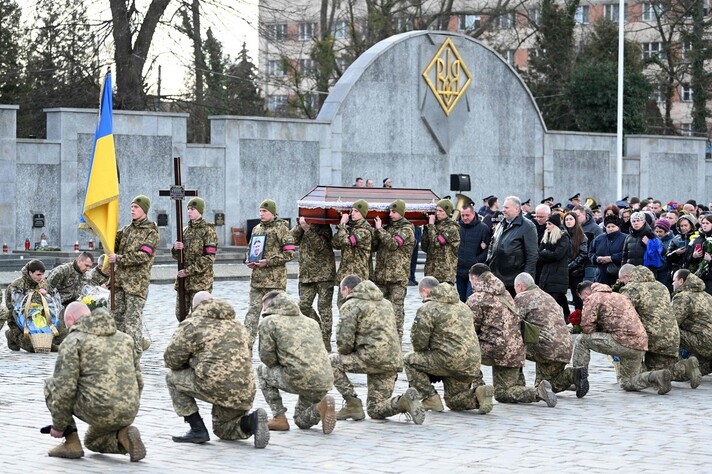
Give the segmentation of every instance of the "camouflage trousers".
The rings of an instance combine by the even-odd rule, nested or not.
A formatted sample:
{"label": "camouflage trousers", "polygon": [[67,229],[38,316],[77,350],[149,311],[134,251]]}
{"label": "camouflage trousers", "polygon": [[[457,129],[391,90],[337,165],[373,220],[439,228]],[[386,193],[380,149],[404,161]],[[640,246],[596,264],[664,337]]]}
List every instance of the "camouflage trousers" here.
{"label": "camouflage trousers", "polygon": [[[507,367],[495,365],[492,360],[486,359],[482,359],[482,364],[492,366],[493,385],[495,390],[494,399],[501,403],[532,403],[538,401],[537,393],[535,387],[526,387],[521,367]],[[480,370],[480,372],[474,383],[474,388],[485,384]]]}
{"label": "camouflage trousers", "polygon": [[405,285],[397,283],[393,283],[391,284],[377,284],[378,288],[382,291],[384,298],[391,302],[393,305],[396,318],[397,328],[399,336],[402,342],[404,327],[404,301],[407,292],[407,288]]}
{"label": "camouflage trousers", "polygon": [[[528,348],[526,359],[536,363],[535,376],[535,385],[538,385],[542,380],[546,380],[550,382],[552,386],[552,390],[556,393],[562,392],[570,389],[574,382],[573,371],[572,367],[566,367],[567,363],[565,362],[552,361],[544,358],[540,355],[534,353]],[[524,376],[522,371],[522,378]]]}
{"label": "camouflage trousers", "polygon": [[430,380],[429,375],[442,377],[444,392],[444,400],[449,409],[455,411],[477,409],[477,403],[472,384],[476,377],[450,371],[426,352],[409,352],[404,357],[404,367],[410,387],[415,388],[421,395],[423,399],[427,398],[437,393]]}
{"label": "camouflage trousers", "polygon": [[[135,414],[131,413],[114,413],[104,407],[94,407],[75,403],[73,408],[75,416],[89,425],[84,438],[84,446],[88,449],[95,452],[111,454],[127,454],[119,445],[117,437],[117,433],[120,429],[132,424],[135,418]],[[46,403],[49,409],[52,405],[52,392],[45,386],[44,392]],[[71,426],[76,428],[76,424],[72,418]],[[63,431],[66,427],[55,427]]]}
{"label": "camouflage trousers", "polygon": [[620,368],[618,374],[618,383],[625,391],[639,391],[651,386],[648,379],[649,372],[641,372],[644,352],[623,346],[614,339],[611,334],[599,332],[588,334],[579,334],[574,345],[573,358],[573,367],[584,367],[588,368],[591,350],[620,358]]}
{"label": "camouflage trousers", "polygon": [[126,293],[123,289],[117,288],[115,294],[115,308],[113,315],[116,324],[117,330],[121,331],[132,337],[134,340],[136,352],[140,355],[143,351],[142,314],[146,299],[143,297]]}
{"label": "camouflage trousers", "polygon": [[[13,316],[13,318],[7,320],[8,328],[5,333],[9,350],[18,350],[22,349],[28,352],[34,353],[35,351],[29,337],[25,338],[23,330],[17,324]],[[57,352],[59,345],[69,332],[61,319],[57,328],[59,335],[54,337],[52,341],[52,352]]]}
{"label": "camouflage trousers", "polygon": [[[186,319],[192,312],[192,302],[195,295],[199,290],[192,291],[186,290],[184,291],[185,311],[186,311],[185,315]],[[176,318],[179,322],[181,321],[180,316],[180,298],[176,290],[176,307],[175,312]]]}
{"label": "camouflage trousers", "polygon": [[[299,293],[300,299],[299,303],[300,311],[306,316],[318,322],[321,328],[323,341],[328,352],[331,352],[331,341],[333,322],[332,306],[333,302],[334,286],[331,280],[326,282],[319,282],[307,283],[299,282]],[[318,294],[318,314],[313,307],[313,303]]]}
{"label": "camouflage trousers", "polygon": [[[166,376],[166,382],[176,415],[186,417],[199,411],[197,406],[196,399],[205,400],[212,397],[205,394],[197,382],[192,368],[175,371],[169,371]],[[243,432],[240,428],[240,420],[248,414],[248,410],[226,407],[213,404],[211,410],[213,431],[220,439],[228,440],[247,439],[252,434]]]}
{"label": "camouflage trousers", "polygon": [[680,346],[696,356],[701,361],[703,359],[707,360],[712,359],[712,340],[705,334],[699,333],[695,333],[681,329],[680,330]]}
{"label": "camouflage trousers", "polygon": [[355,354],[344,355],[338,354],[330,354],[330,360],[334,373],[335,387],[343,397],[357,397],[353,385],[347,377],[346,372],[367,374],[367,414],[373,419],[383,419],[401,413],[396,407],[397,397],[391,399],[397,378],[397,372],[380,373],[380,369],[369,366],[365,363]]}
{"label": "camouflage trousers", "polygon": [[298,394],[298,399],[294,414],[294,420],[297,426],[302,429],[307,429],[318,424],[322,420],[316,406],[328,392],[327,390],[319,391],[307,391],[298,389],[291,385],[282,367],[276,367],[270,368],[263,364],[257,368],[258,381],[264,397],[271,409],[274,417],[284,414],[287,410],[283,404],[282,398],[279,392],[281,390],[289,393]]}
{"label": "camouflage trousers", "polygon": [[643,366],[641,370],[646,371],[651,371],[667,369],[671,372],[672,379],[678,381],[687,381],[688,379],[685,375],[685,363],[676,356],[672,356],[648,351],[645,353]]}
{"label": "camouflage trousers", "polygon": [[245,314],[244,325],[250,334],[250,349],[252,349],[257,336],[260,316],[262,309],[262,298],[268,293],[273,290],[284,290],[284,288],[260,288],[250,287],[248,312]]}

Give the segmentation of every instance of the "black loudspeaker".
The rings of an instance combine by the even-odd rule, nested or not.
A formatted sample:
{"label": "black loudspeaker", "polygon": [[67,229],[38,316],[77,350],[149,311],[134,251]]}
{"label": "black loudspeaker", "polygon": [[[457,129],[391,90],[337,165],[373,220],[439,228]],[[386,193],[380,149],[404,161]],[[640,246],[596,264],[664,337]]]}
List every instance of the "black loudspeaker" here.
{"label": "black loudspeaker", "polygon": [[450,190],[462,192],[463,191],[470,191],[471,187],[470,176],[465,174],[450,174]]}

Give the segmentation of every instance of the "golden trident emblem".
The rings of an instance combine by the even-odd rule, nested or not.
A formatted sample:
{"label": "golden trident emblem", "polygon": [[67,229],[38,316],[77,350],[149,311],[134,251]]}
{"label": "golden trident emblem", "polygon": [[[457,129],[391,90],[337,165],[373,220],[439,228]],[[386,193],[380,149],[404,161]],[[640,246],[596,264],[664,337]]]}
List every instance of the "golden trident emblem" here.
{"label": "golden trident emblem", "polygon": [[472,81],[472,77],[453,42],[448,38],[439,49],[425,70],[422,75],[446,115],[449,116]]}

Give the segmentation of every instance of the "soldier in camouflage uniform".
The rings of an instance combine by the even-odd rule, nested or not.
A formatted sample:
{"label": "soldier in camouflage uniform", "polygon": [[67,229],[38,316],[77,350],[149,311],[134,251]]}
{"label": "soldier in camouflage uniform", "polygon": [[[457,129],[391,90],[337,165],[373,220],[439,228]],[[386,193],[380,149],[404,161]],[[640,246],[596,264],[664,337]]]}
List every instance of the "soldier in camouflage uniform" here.
{"label": "soldier in camouflage uniform", "polygon": [[[5,305],[8,328],[5,332],[8,348],[13,351],[18,351],[22,349],[29,352],[35,352],[30,339],[24,337],[23,329],[18,326],[14,303],[15,299],[22,299],[27,292],[38,290],[46,295],[50,294],[54,291],[44,278],[45,270],[44,264],[39,260],[31,260],[21,269],[21,276],[12,282],[5,290]],[[60,319],[57,330],[61,333],[52,340],[52,351],[56,352],[66,330],[63,320]],[[31,303],[41,303],[41,297],[36,293],[32,296]]]}
{"label": "soldier in camouflage uniform", "polygon": [[536,363],[536,383],[546,380],[550,382],[555,393],[567,390],[574,384],[578,399],[584,397],[589,390],[588,373],[586,368],[580,367],[575,369],[566,367],[572,356],[573,346],[569,332],[563,317],[563,312],[561,307],[553,297],[542,290],[534,283],[534,279],[530,274],[523,272],[514,279],[514,286],[517,294],[514,301],[519,313],[520,318],[540,328],[540,334],[539,343],[526,345],[526,359]]}
{"label": "soldier in camouflage uniform", "polygon": [[[333,248],[341,250],[340,264],[337,275],[338,281],[342,281],[345,277],[351,274],[356,275],[365,280],[371,277],[371,256],[373,237],[373,229],[366,219],[368,212],[368,203],[364,200],[356,200],[350,214],[343,214],[332,242]],[[343,303],[343,297],[340,291],[337,296],[337,305],[339,309]]]}
{"label": "soldier in camouflage uniform", "polygon": [[658,281],[650,269],[642,265],[638,266],[627,264],[622,266],[619,272],[619,278],[624,284],[619,293],[625,295],[630,300],[639,316],[648,336],[648,348],[644,360],[644,370],[652,370],[669,369],[674,380],[680,380],[685,378],[691,381],[693,389],[699,385],[701,377],[698,364],[695,358],[683,360],[679,360],[680,335],[678,325],[674,316],[669,294],[666,286]]}
{"label": "soldier in camouflage uniform", "polygon": [[436,379],[443,381],[445,402],[451,410],[469,410],[477,408],[482,415],[491,411],[494,388],[486,384],[472,389],[472,384],[480,371],[480,347],[472,322],[472,314],[468,307],[459,300],[459,295],[454,287],[447,283],[439,283],[434,277],[424,277],[419,284],[419,292],[424,304],[418,310],[410,332],[413,351],[404,355],[404,364],[410,387],[415,388],[424,397],[423,406],[426,410],[443,411],[443,406],[439,395],[431,383]]}
{"label": "soldier in camouflage uniform", "polygon": [[209,434],[199,413],[196,398],[212,404],[213,431],[219,438],[227,440],[246,439],[253,435],[255,448],[263,448],[270,442],[266,411],[260,408],[247,415],[253,403],[255,392],[254,377],[251,360],[250,335],[245,328],[235,317],[235,312],[231,305],[221,300],[212,298],[208,292],[198,292],[194,298],[192,315],[179,324],[164,353],[165,366],[170,369],[165,379],[175,412],[190,424],[190,429],[185,435],[171,437],[175,442],[200,444],[210,440]]}
{"label": "soldier in camouflage uniform", "polygon": [[704,281],[686,269],[679,269],[673,276],[673,282],[674,294],[672,300],[672,309],[680,329],[680,346],[690,354],[689,360],[694,358],[698,360],[699,368],[702,376],[712,373],[712,295],[705,292],[705,285]]}
{"label": "soldier in camouflage uniform", "polygon": [[[557,399],[549,381],[541,380],[536,387],[526,387],[522,373],[526,355],[520,328],[520,318],[514,302],[501,280],[492,274],[486,264],[479,263],[472,266],[469,273],[473,291],[466,303],[473,315],[474,327],[479,339],[482,357],[482,364],[492,366],[495,399],[502,403],[531,403],[544,400],[550,408],[556,405]],[[480,371],[474,386],[484,385]]]}
{"label": "soldier in camouflage uniform", "polygon": [[383,419],[401,413],[407,413],[416,424],[423,424],[425,414],[417,389],[410,388],[401,396],[391,398],[397,377],[397,372],[403,367],[400,346],[392,304],[385,299],[376,285],[355,275],[349,275],[340,283],[340,290],[345,301],[340,309],[340,320],[336,330],[338,353],[330,355],[330,359],[334,374],[335,386],[347,403],[337,414],[337,420],[353,419],[358,420],[365,418],[362,404],[345,372],[362,373],[367,375],[367,412],[372,419]]}
{"label": "soldier in camouflage uniform", "polygon": [[74,261],[65,263],[56,267],[50,271],[46,278],[47,283],[58,291],[60,295],[62,306],[65,307],[70,303],[77,300],[81,295],[82,288],[87,284],[86,277],[87,273],[93,265],[93,258],[91,254],[87,252],[82,252]]}
{"label": "soldier in camouflage uniform", "polygon": [[457,270],[458,252],[460,241],[459,225],[449,217],[453,211],[453,206],[451,201],[445,199],[438,201],[435,215],[429,216],[429,223],[424,229],[420,248],[427,253],[424,271],[424,276],[432,276],[439,281],[454,284],[456,277]]}
{"label": "soldier in camouflage uniform", "polygon": [[91,312],[87,306],[80,302],[72,302],[65,310],[65,320],[69,329],[69,334],[62,344],[57,357],[53,376],[46,380],[44,390],[46,403],[52,417],[51,435],[56,438],[65,437],[65,442],[49,451],[49,456],[65,458],[81,458],[84,454],[73,417],[77,417],[89,425],[84,440],[86,447],[94,452],[105,453],[129,454],[131,462],[145,458],[146,452],[138,428],[131,426],[138,412],[143,383],[139,361],[140,357],[134,350],[134,343],[130,336],[116,330],[113,318],[105,308],[100,307]]}
{"label": "soldier in camouflage uniform", "polygon": [[575,368],[588,368],[591,350],[620,358],[620,366],[617,377],[619,385],[626,391],[640,391],[651,386],[658,388],[658,394],[667,393],[671,388],[671,372],[666,369],[641,373],[641,366],[645,352],[648,347],[648,337],[644,327],[630,300],[619,293],[614,293],[608,285],[586,281],[578,285],[577,290],[584,303],[581,321],[582,334],[579,334],[574,345],[573,364]]}
{"label": "soldier in camouflage uniform", "polygon": [[[332,313],[332,308],[336,271],[335,258],[331,242],[332,238],[331,227],[327,224],[310,224],[301,216],[299,222],[291,231],[295,244],[299,246],[299,293],[300,299],[299,306],[302,313],[318,322],[321,328],[323,341],[328,353],[331,351],[331,339],[333,322]],[[313,307],[313,303],[318,294],[318,314]]]}
{"label": "soldier in camouflage uniform", "polygon": [[383,227],[380,217],[375,217],[375,233],[373,245],[376,252],[376,265],[373,280],[377,285],[386,299],[392,302],[394,307],[399,338],[403,338],[404,314],[404,303],[410,271],[410,262],[415,244],[414,227],[408,220],[404,218],[406,206],[404,200],[397,200],[390,204],[390,223]]}
{"label": "soldier in camouflage uniform", "polygon": [[110,280],[110,275],[106,274],[103,269],[104,261],[106,257],[105,255],[101,255],[98,259],[97,265],[88,271],[85,276],[86,284],[92,286],[99,286],[106,285]]}
{"label": "soldier in camouflage uniform", "polygon": [[251,340],[250,348],[252,348],[257,335],[259,320],[262,304],[262,298],[269,292],[273,290],[285,290],[287,281],[286,263],[293,259],[295,247],[291,232],[286,221],[278,218],[276,204],[273,200],[267,199],[260,203],[259,210],[260,222],[252,231],[252,236],[265,236],[263,257],[257,262],[248,262],[247,265],[252,271],[250,282],[249,308],[244,320],[245,326],[249,332]]}
{"label": "soldier in camouflage uniform", "polygon": [[[212,292],[214,275],[213,266],[217,252],[218,238],[213,224],[206,222],[202,217],[205,207],[205,201],[199,197],[194,197],[187,203],[187,212],[190,223],[183,229],[183,242],[175,242],[172,249],[172,257],[177,260],[179,256],[179,251],[183,249],[183,256],[184,268],[178,272],[175,287],[177,292],[179,283],[178,279],[184,278],[184,307],[186,311],[185,318],[189,315],[192,301],[196,293],[200,291]],[[181,322],[179,295],[176,293],[176,318]]]}
{"label": "soldier in camouflage uniform", "polygon": [[150,207],[150,199],[142,194],[133,199],[131,206],[132,223],[119,230],[116,236],[115,253],[108,255],[109,263],[116,263],[115,276],[115,308],[114,313],[117,329],[133,337],[136,349],[139,354],[143,353],[142,320],[142,313],[146,298],[150,281],[151,268],[154,260],[154,253],[159,241],[158,229],[155,223],[148,220],[147,213]]}
{"label": "soldier in camouflage uniform", "polygon": [[259,353],[262,363],[256,371],[263,395],[273,412],[273,416],[268,425],[271,431],[285,431],[289,429],[286,413],[279,390],[299,395],[294,414],[295,422],[300,429],[307,429],[321,422],[324,434],[332,433],[336,423],[334,398],[326,394],[333,386],[333,375],[328,354],[324,348],[318,323],[301,314],[298,305],[283,291],[272,291],[263,298],[263,318],[259,326]]}

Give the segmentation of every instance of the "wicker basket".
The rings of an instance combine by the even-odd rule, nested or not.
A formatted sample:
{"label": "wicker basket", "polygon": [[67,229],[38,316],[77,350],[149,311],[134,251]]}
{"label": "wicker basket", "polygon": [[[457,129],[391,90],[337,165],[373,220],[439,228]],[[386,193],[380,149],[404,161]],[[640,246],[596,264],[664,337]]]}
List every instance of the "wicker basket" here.
{"label": "wicker basket", "polygon": [[29,335],[31,343],[35,352],[38,353],[47,353],[51,352],[52,341],[54,337],[52,333],[37,333],[35,334],[31,334]]}

